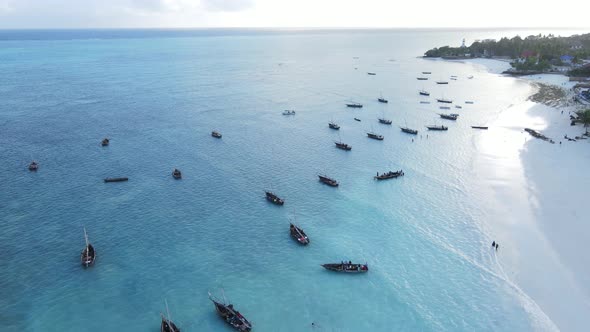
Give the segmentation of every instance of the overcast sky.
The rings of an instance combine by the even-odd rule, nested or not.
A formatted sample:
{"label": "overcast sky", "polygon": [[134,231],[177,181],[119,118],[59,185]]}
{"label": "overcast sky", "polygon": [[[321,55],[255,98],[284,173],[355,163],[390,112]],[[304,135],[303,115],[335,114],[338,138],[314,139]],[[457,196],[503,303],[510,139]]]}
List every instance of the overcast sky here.
{"label": "overcast sky", "polygon": [[406,1],[392,0],[0,0],[0,28],[107,28],[130,27],[344,27],[590,27],[590,3],[586,0],[572,0],[561,2],[548,2],[537,0],[495,0],[491,1],[465,0],[410,0]]}

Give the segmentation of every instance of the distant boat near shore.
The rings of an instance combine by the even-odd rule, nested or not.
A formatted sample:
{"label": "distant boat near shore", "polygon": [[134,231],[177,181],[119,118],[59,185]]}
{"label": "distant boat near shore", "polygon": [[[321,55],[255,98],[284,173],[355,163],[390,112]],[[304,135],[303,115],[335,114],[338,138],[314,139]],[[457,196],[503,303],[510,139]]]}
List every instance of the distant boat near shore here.
{"label": "distant boat near shore", "polygon": [[436,84],[442,84],[440,85],[444,84],[448,84],[448,81],[436,81]]}
{"label": "distant boat near shore", "polygon": [[443,119],[456,121],[459,115],[457,114],[442,114],[442,113],[438,115]]}
{"label": "distant boat near shore", "polygon": [[297,113],[293,110],[285,110],[281,113],[284,115],[294,115]]}
{"label": "distant boat near shore", "polygon": [[417,80],[428,80],[428,78],[426,77],[417,77]]}
{"label": "distant boat near shore", "polygon": [[452,103],[453,101],[449,99],[443,98],[437,98],[437,102],[444,103]]}
{"label": "distant boat near shore", "polygon": [[114,178],[105,178],[104,181],[105,183],[116,182],[124,182],[128,181],[128,178],[126,177],[116,177]]}
{"label": "distant boat near shore", "polygon": [[488,126],[471,126],[471,128],[476,129],[488,130]]}
{"label": "distant boat near shore", "polygon": [[363,106],[363,105],[359,103],[352,102],[350,103],[346,103],[346,106],[352,108],[362,108]]}
{"label": "distant boat near shore", "polygon": [[465,101],[465,104],[474,104],[474,102],[472,101]]}
{"label": "distant boat near shore", "polygon": [[340,128],[340,126],[334,122],[332,120],[329,124],[329,128],[336,130],[339,130]]}
{"label": "distant boat near shore", "polygon": [[417,135],[418,134],[418,130],[413,129],[406,127],[400,127],[400,128],[402,132],[414,135]]}
{"label": "distant boat near shore", "polygon": [[429,125],[431,126],[426,126],[428,130],[437,131],[447,131],[448,129],[448,127],[441,125],[442,126],[434,125]]}
{"label": "distant boat near shore", "polygon": [[373,76],[377,74],[374,72],[367,72],[367,74]]}
{"label": "distant boat near shore", "polygon": [[428,75],[432,73],[429,71],[424,71],[423,70],[422,74]]}
{"label": "distant boat near shore", "polygon": [[420,95],[425,96],[430,96],[430,93],[424,90],[420,90],[419,93]]}
{"label": "distant boat near shore", "polygon": [[367,135],[369,138],[377,140],[383,140],[384,138],[384,136],[377,134],[373,132],[368,132]]}

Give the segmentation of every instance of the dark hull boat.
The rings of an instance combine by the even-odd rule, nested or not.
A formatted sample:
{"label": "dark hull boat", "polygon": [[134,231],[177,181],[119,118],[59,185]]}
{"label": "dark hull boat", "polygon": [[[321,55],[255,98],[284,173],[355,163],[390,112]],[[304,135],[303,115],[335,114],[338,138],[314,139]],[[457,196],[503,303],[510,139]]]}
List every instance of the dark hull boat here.
{"label": "dark hull boat", "polygon": [[215,138],[219,138],[218,139],[222,138],[222,134],[216,131],[212,131],[211,136]]}
{"label": "dark hull boat", "polygon": [[354,120],[360,122],[361,120],[362,119],[356,118],[354,118]]}
{"label": "dark hull boat", "polygon": [[338,187],[339,185],[339,184],[336,180],[331,178],[324,175],[318,175],[319,179],[319,181],[330,186],[334,187]]}
{"label": "dark hull boat", "polygon": [[231,326],[236,330],[240,332],[250,332],[252,328],[252,325],[239,311],[235,310],[232,304],[227,305],[223,303],[212,298],[209,293],[209,299],[214,303],[217,314],[227,323]]}
{"label": "dark hull boat", "polygon": [[308,237],[302,229],[298,227],[291,223],[290,226],[290,233],[291,237],[299,243],[303,245],[307,245],[311,242],[310,241]]}
{"label": "dark hull boat", "polygon": [[465,101],[466,104],[474,104],[474,102],[472,101]]}
{"label": "dark hull boat", "polygon": [[82,266],[87,267],[88,267],[94,264],[96,256],[96,252],[93,246],[89,243],[87,234],[85,229],[84,228],[84,233],[85,241],[86,245],[82,252],[80,257]]}
{"label": "dark hull boat", "polygon": [[418,134],[418,130],[412,129],[405,127],[400,127],[400,128],[402,132],[414,135],[417,135]]}
{"label": "dark hull boat", "polygon": [[182,178],[181,171],[177,169],[174,169],[172,173],[173,178],[176,179],[180,179]]}
{"label": "dark hull boat", "polygon": [[439,114],[439,116],[443,119],[456,121],[458,117],[458,115],[456,114]]}
{"label": "dark hull boat", "polygon": [[436,84],[448,84],[448,82],[446,81],[437,81]]}
{"label": "dark hull boat", "polygon": [[384,138],[383,136],[375,133],[370,132],[366,134],[368,135],[367,136],[372,139],[379,140],[383,140]]}
{"label": "dark hull boat", "polygon": [[37,171],[39,166],[39,164],[37,162],[33,161],[29,164],[28,169],[31,171]]}
{"label": "dark hull boat", "polygon": [[442,103],[452,103],[452,100],[441,98],[436,100],[439,102]]}
{"label": "dark hull boat", "polygon": [[352,108],[362,108],[363,106],[362,104],[358,103],[347,103],[346,106]]}
{"label": "dark hull boat", "polygon": [[368,72],[367,74],[373,76],[377,74],[373,72]]}
{"label": "dark hull boat", "polygon": [[381,97],[382,98],[378,98],[378,101],[381,103],[388,103],[388,100]]}
{"label": "dark hull boat", "polygon": [[377,173],[377,174],[374,178],[374,179],[379,180],[383,180],[396,178],[402,176],[404,176],[404,174],[403,170],[399,170],[401,171],[394,171],[396,172],[391,171],[381,174]]}
{"label": "dark hull boat", "polygon": [[329,124],[329,128],[337,130],[341,129],[339,128],[341,127],[337,124],[333,122],[330,122]]}
{"label": "dark hull boat", "polygon": [[417,77],[417,80],[428,80],[428,78],[424,77]]}
{"label": "dark hull boat", "polygon": [[444,126],[440,125],[442,126],[427,126],[428,131],[429,130],[436,131],[447,131],[448,129],[449,128]]}
{"label": "dark hull boat", "polygon": [[281,205],[281,207],[284,203],[284,200],[280,198],[272,192],[266,191],[266,199],[270,202],[277,205]]}
{"label": "dark hull boat", "polygon": [[422,74],[430,74],[432,73],[428,71],[426,72],[422,72]]}
{"label": "dark hull boat", "polygon": [[118,177],[116,178],[105,178],[104,181],[105,183],[116,182],[123,182],[128,181],[128,178],[126,177]]}
{"label": "dark hull boat", "polygon": [[423,91],[419,91],[419,94],[423,96],[430,96],[430,93],[426,91],[422,90]]}
{"label": "dark hull boat", "polygon": [[322,264],[322,268],[323,267],[328,270],[336,272],[347,273],[364,273],[368,272],[368,265],[366,264],[352,264],[351,262],[347,263],[345,262],[341,262],[343,263],[338,263]]}
{"label": "dark hull boat", "polygon": [[488,128],[488,126],[470,126],[474,129],[478,129],[487,130]]}
{"label": "dark hull boat", "polygon": [[180,329],[171,321],[162,316],[161,328],[161,332],[180,332]]}
{"label": "dark hull boat", "polygon": [[340,149],[348,151],[349,151],[353,148],[351,146],[345,143],[341,142],[335,142],[335,146]]}
{"label": "dark hull boat", "polygon": [[385,118],[380,118],[378,119],[379,123],[384,124],[390,125],[392,124],[392,120],[384,119]]}
{"label": "dark hull boat", "polygon": [[103,147],[108,146],[110,142],[108,138],[104,138],[101,142],[101,144]]}

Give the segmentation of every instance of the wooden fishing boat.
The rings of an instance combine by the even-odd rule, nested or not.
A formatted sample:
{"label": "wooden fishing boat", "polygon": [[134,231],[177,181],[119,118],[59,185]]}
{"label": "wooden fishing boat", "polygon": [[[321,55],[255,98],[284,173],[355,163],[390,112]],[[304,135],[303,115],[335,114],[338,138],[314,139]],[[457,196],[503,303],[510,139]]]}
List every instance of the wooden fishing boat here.
{"label": "wooden fishing boat", "polygon": [[428,78],[426,77],[417,77],[417,80],[428,80]]}
{"label": "wooden fishing boat", "polygon": [[104,147],[109,145],[110,141],[108,138],[104,138],[101,142],[101,146],[103,146]]}
{"label": "wooden fishing boat", "polygon": [[476,129],[488,130],[488,126],[471,126],[471,128]]}
{"label": "wooden fishing boat", "polygon": [[216,131],[212,131],[211,136],[215,138],[219,138],[218,139],[222,138],[222,134]]}
{"label": "wooden fishing boat", "polygon": [[209,292],[209,299],[214,303],[216,310],[219,316],[227,323],[236,330],[240,332],[250,332],[252,328],[252,324],[238,311],[233,307],[233,304],[226,304],[220,301],[213,298]]}
{"label": "wooden fishing boat", "polygon": [[334,187],[338,187],[339,185],[339,184],[336,180],[324,175],[318,175],[319,179],[319,181],[330,186]]}
{"label": "wooden fishing boat", "polygon": [[361,122],[361,119],[355,117],[354,120],[358,122]]}
{"label": "wooden fishing boat", "polygon": [[459,115],[457,114],[439,114],[439,116],[443,119],[451,120],[456,121]]}
{"label": "wooden fishing boat", "polygon": [[377,99],[379,100],[378,101],[381,103],[388,103],[388,100],[382,97],[381,97]]}
{"label": "wooden fishing boat", "polygon": [[115,178],[105,178],[104,181],[105,183],[116,182],[123,182],[128,181],[128,178],[126,177],[117,177]]}
{"label": "wooden fishing boat", "polygon": [[379,123],[383,124],[390,125],[392,124],[392,120],[387,119],[383,118],[378,118]]}
{"label": "wooden fishing boat", "polygon": [[39,166],[39,165],[36,161],[32,161],[28,166],[28,170],[31,171],[37,171]]}
{"label": "wooden fishing boat", "polygon": [[414,135],[417,135],[418,134],[418,130],[413,129],[406,127],[400,127],[400,128],[402,132]]}
{"label": "wooden fishing boat", "polygon": [[437,101],[441,103],[452,103],[452,100],[447,99],[443,98],[437,98]]}
{"label": "wooden fishing boat", "polygon": [[283,204],[284,206],[284,200],[280,198],[275,194],[269,191],[266,191],[266,199],[270,202],[274,204],[282,206]]}
{"label": "wooden fishing boat", "polygon": [[436,81],[436,84],[442,84],[440,85],[444,84],[448,84],[448,81]]}
{"label": "wooden fishing boat", "polygon": [[290,224],[290,233],[291,237],[299,243],[303,245],[307,245],[311,242],[310,241],[308,237],[304,231],[300,228],[291,223]]}
{"label": "wooden fishing boat", "polygon": [[362,108],[363,106],[362,104],[358,103],[347,103],[346,106],[352,108]]}
{"label": "wooden fishing boat", "polygon": [[377,134],[373,132],[368,132],[367,135],[369,138],[377,140],[383,140],[384,138],[384,136]]}
{"label": "wooden fishing boat", "polygon": [[94,248],[89,242],[88,238],[85,227],[84,229],[84,233],[85,241],[86,244],[81,254],[81,263],[84,267],[88,267],[94,264],[96,257],[96,252]]}
{"label": "wooden fishing boat", "polygon": [[430,96],[430,93],[424,90],[420,90],[419,93],[420,95],[425,96]]}
{"label": "wooden fishing boat", "polygon": [[436,125],[432,125],[430,126],[426,126],[428,130],[437,131],[447,131],[448,129],[448,127],[442,125],[440,126]]}
{"label": "wooden fishing boat", "polygon": [[377,174],[374,178],[374,179],[379,180],[383,180],[396,178],[402,176],[404,176],[404,174],[403,170],[398,170],[400,171],[391,171],[384,173],[381,174],[377,173]]}
{"label": "wooden fishing boat", "polygon": [[177,169],[174,169],[172,173],[173,178],[176,179],[180,179],[182,178],[181,171]]}
{"label": "wooden fishing boat", "polygon": [[341,129],[339,128],[341,127],[337,124],[333,122],[330,122],[329,124],[329,128],[337,130]]}
{"label": "wooden fishing boat", "polygon": [[351,146],[347,144],[340,141],[338,142],[334,142],[336,147],[343,150],[349,151],[353,148]]}
{"label": "wooden fishing boat", "polygon": [[323,267],[328,270],[336,272],[347,273],[364,273],[368,272],[368,265],[366,264],[353,264],[350,260],[347,264],[346,262],[336,263],[322,264],[322,268]]}

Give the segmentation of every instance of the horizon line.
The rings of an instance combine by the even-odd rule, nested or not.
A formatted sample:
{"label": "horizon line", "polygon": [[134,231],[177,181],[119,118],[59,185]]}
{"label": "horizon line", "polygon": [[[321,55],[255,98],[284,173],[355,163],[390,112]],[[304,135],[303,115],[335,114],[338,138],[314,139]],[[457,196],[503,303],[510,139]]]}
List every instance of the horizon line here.
{"label": "horizon line", "polygon": [[485,27],[454,26],[452,27],[364,27],[341,27],[337,26],[325,27],[296,27],[254,27],[240,26],[230,27],[215,26],[213,27],[49,27],[33,28],[29,27],[17,28],[0,28],[0,31],[33,30],[39,31],[48,30],[46,31],[55,30],[226,30],[233,29],[256,30],[458,30],[462,29],[477,30],[508,30],[548,29],[565,30],[581,30],[588,29],[590,33],[590,27],[568,27],[546,26],[514,27],[509,26]]}

